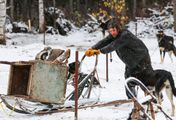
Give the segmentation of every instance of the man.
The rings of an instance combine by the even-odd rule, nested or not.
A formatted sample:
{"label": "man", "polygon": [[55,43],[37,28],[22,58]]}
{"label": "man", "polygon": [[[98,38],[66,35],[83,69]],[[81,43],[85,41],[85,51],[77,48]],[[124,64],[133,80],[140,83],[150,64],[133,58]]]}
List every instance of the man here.
{"label": "man", "polygon": [[[109,35],[105,38],[87,50],[86,49],[85,55],[90,57],[91,56],[95,55],[93,54],[98,54],[102,53],[104,54],[109,53],[115,51],[121,60],[125,63],[126,67],[125,72],[125,78],[131,77],[135,77],[142,81],[145,84],[147,84],[154,75],[153,69],[151,65],[151,62],[147,47],[146,47],[144,43],[129,31],[125,29],[120,29],[120,28],[116,19],[114,18],[110,20],[108,24],[108,29]],[[134,94],[135,94],[134,89],[134,85],[131,85],[131,89]],[[130,98],[132,97],[127,93],[126,93],[129,99]]]}

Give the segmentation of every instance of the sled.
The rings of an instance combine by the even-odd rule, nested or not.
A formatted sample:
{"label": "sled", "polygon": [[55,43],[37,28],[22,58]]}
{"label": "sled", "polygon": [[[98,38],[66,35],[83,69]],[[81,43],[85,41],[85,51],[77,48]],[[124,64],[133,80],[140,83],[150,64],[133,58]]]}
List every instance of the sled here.
{"label": "sled", "polygon": [[[0,61],[1,64],[5,64],[10,65],[9,78],[8,86],[7,95],[2,95],[1,93],[0,97],[3,103],[9,108],[17,112],[22,113],[30,113],[30,109],[29,111],[27,107],[25,109],[24,104],[25,103],[32,103],[35,105],[34,103],[40,102],[41,104],[39,105],[44,106],[51,104],[55,104],[62,105],[64,104],[66,89],[67,76],[68,70],[68,66],[65,64],[56,64],[46,61],[37,60],[33,60],[31,61],[20,61],[16,62]],[[18,108],[16,108],[11,104],[9,103],[13,103],[17,104]]]}
{"label": "sled", "polygon": [[[15,112],[26,114],[45,114],[59,112],[69,111],[73,111],[74,107],[74,101],[69,101],[69,98],[74,95],[75,90],[71,91],[66,97],[66,87],[67,81],[68,67],[66,63],[61,64],[53,63],[46,61],[37,60],[34,60],[30,61],[20,61],[16,62],[0,61],[1,64],[5,64],[10,65],[9,79],[8,90],[7,95],[0,94],[1,104],[3,103],[7,108]],[[95,64],[93,70],[88,74],[84,78],[78,85],[78,88],[87,81],[90,80],[90,84],[87,89],[86,94],[83,101],[79,100],[78,103],[78,109],[81,109],[89,107],[95,107],[111,105],[128,103],[132,101],[130,100],[123,100],[111,101],[106,103],[102,103],[97,100],[93,99],[89,99],[93,85],[92,86],[91,76],[94,76],[96,73],[96,67],[98,63],[98,56],[96,56]],[[85,57],[85,55],[84,55],[81,60],[80,65],[80,68]]]}
{"label": "sled", "polygon": [[[130,118],[135,120],[144,119],[155,120],[155,112],[153,108],[154,108],[154,106],[156,107],[165,115],[166,119],[172,120],[172,119],[162,108],[159,104],[153,102],[156,101],[156,98],[141,81],[136,78],[132,77],[130,77],[126,79],[125,86],[127,90],[128,93],[132,96],[132,100],[134,104],[134,108],[131,113],[129,117],[132,117]],[[146,96],[144,98],[140,99],[139,100],[130,89],[129,86],[130,83],[135,84],[137,86],[139,86]],[[142,116],[145,118],[139,118],[141,117],[140,113],[141,111],[144,115]]]}

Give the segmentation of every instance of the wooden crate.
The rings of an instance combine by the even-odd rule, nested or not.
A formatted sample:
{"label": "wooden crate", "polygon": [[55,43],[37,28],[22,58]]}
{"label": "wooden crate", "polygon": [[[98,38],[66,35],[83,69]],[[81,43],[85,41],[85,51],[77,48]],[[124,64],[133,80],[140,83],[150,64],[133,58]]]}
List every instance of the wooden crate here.
{"label": "wooden crate", "polygon": [[41,102],[46,103],[63,103],[64,101],[66,89],[66,84],[68,68],[67,67],[65,64],[52,64],[48,62],[38,61],[33,61],[31,62],[27,62],[11,64],[10,75],[8,89],[8,95],[23,95],[27,96],[32,100]]}

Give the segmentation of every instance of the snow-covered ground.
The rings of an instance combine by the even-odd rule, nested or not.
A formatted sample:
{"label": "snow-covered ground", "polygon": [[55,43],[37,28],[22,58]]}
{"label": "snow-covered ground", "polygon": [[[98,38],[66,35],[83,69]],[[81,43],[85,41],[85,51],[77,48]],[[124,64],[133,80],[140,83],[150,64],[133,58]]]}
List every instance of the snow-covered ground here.
{"label": "snow-covered ground", "polygon": [[[50,46],[53,48],[67,49],[71,49],[71,55],[68,62],[73,62],[75,59],[75,51],[78,50],[79,52],[79,59],[81,59],[86,49],[93,45],[99,40],[103,38],[101,32],[99,31],[90,34],[82,30],[77,30],[79,31],[72,32],[67,36],[53,35],[47,34],[45,37],[45,41],[46,45],[43,44],[44,38],[43,34],[20,34],[6,33],[7,39],[7,46],[0,45],[0,61],[23,61],[34,60],[36,54],[40,51],[46,46]],[[124,64],[120,61],[115,52],[113,52],[112,55],[113,60],[109,64],[109,82],[106,82],[106,58],[104,54],[99,55],[97,68],[98,74],[102,88],[93,89],[91,99],[96,99],[101,102],[106,102],[116,100],[127,99],[125,93],[124,85],[125,81],[124,76]],[[98,108],[98,107],[94,108],[90,108],[78,110],[78,119],[81,120],[126,120],[133,107],[133,104],[125,104],[118,106],[111,106]],[[167,53],[163,64],[160,63],[159,49],[158,49],[156,37],[154,35],[141,38],[148,48],[151,56],[152,64],[154,69],[165,69],[171,72],[176,81],[176,57],[173,56],[173,62],[172,64],[169,57]],[[13,112],[13,113],[5,108],[0,107],[0,120],[74,120],[74,112],[66,112],[56,113],[48,115],[36,116],[38,115],[26,115]],[[8,78],[9,66],[0,64],[0,93],[3,94],[7,93],[8,82]],[[93,68],[95,61],[95,57],[86,57],[82,65],[82,71],[86,73],[90,73]],[[171,112],[171,106],[164,92],[163,108],[169,115]],[[165,118],[162,113],[156,113],[156,120],[164,120]],[[135,30],[131,27],[131,31]],[[140,26],[138,30],[141,30]],[[174,97],[174,102],[176,100]],[[174,116],[173,119],[176,119]]]}

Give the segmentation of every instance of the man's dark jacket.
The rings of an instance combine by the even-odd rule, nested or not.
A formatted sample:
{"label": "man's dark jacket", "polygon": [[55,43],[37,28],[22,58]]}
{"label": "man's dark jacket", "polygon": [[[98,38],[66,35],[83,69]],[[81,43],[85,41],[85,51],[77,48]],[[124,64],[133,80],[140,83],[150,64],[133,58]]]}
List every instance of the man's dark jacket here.
{"label": "man's dark jacket", "polygon": [[108,36],[104,39],[100,41],[91,48],[96,49],[100,49],[101,53],[109,53],[113,51],[117,51],[116,52],[119,57],[125,64],[127,68],[132,70],[133,69],[137,67],[137,65],[143,61],[141,60],[148,59],[149,61],[149,65],[150,63],[150,58],[147,47],[144,44],[144,43],[129,31],[127,30],[123,30],[118,34],[117,38],[116,36],[115,38],[110,35]]}

